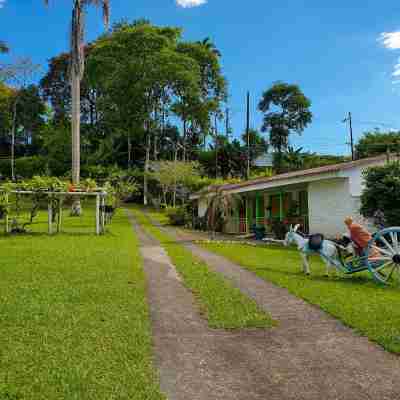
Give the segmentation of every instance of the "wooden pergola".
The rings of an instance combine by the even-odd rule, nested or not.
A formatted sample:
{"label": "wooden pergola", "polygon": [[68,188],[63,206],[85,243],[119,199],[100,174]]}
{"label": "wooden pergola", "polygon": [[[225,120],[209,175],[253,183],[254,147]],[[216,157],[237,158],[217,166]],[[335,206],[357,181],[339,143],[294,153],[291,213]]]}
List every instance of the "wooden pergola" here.
{"label": "wooden pergola", "polygon": [[[62,200],[68,197],[91,198],[96,197],[95,232],[98,236],[105,232],[106,217],[105,219],[105,207],[107,192],[103,191],[87,192],[68,192],[46,191],[41,192],[31,191],[22,191],[16,190],[5,194],[6,204],[9,202],[9,194],[12,194],[24,196],[30,196],[39,194],[48,196],[48,231],[49,235],[55,234],[53,219],[53,212],[52,199]],[[63,202],[59,201],[58,217],[56,233],[61,232],[63,211]],[[10,233],[9,215],[6,212],[5,219],[5,230],[6,234]]]}

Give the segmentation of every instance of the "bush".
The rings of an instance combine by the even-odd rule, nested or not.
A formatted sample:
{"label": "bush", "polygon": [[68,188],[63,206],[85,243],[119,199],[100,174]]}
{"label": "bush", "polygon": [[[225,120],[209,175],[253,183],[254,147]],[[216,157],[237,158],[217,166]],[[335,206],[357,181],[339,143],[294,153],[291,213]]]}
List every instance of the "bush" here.
{"label": "bush", "polygon": [[361,214],[366,217],[374,217],[375,212],[379,210],[383,211],[387,226],[400,226],[400,162],[393,162],[382,166],[370,168],[364,174],[366,186],[361,198]]}
{"label": "bush", "polygon": [[286,224],[280,221],[274,221],[271,228],[274,235],[276,239],[280,240],[284,240],[287,232],[288,232],[288,229]]}
{"label": "bush", "polygon": [[166,209],[166,213],[171,225],[176,226],[185,226],[189,219],[188,215],[184,207],[177,207],[175,208],[171,207]]}
{"label": "bush", "polygon": [[[40,156],[33,156],[31,157],[23,157],[15,159],[15,172],[17,176],[21,176],[23,178],[31,178],[36,175],[46,175],[46,161],[44,157]],[[8,160],[0,160],[0,173],[3,177],[7,178],[11,178],[11,161],[7,159]]]}

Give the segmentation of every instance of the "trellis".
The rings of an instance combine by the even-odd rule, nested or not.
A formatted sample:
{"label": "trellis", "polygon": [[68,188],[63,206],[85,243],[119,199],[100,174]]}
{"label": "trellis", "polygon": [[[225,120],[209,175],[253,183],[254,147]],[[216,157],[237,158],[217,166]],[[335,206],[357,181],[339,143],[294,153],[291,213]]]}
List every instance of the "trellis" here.
{"label": "trellis", "polygon": [[[9,202],[9,195],[13,194],[17,196],[31,196],[39,194],[48,196],[48,234],[51,235],[55,233],[53,218],[53,207],[52,200],[59,200],[58,210],[57,233],[60,233],[62,230],[63,204],[62,200],[69,197],[90,198],[96,197],[96,203],[95,207],[96,211],[95,216],[95,232],[98,236],[105,232],[106,218],[106,212],[105,214],[107,192],[102,191],[100,192],[68,192],[46,191],[41,192],[31,191],[15,190],[4,194],[5,196],[5,205],[8,206]],[[10,224],[8,212],[5,212],[5,233],[10,234]]]}

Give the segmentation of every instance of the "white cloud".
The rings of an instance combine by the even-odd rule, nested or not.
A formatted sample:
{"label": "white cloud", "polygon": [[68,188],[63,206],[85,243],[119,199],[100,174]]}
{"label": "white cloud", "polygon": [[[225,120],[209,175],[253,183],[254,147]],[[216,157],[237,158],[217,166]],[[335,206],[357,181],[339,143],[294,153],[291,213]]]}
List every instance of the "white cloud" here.
{"label": "white cloud", "polygon": [[400,31],[397,31],[393,32],[382,32],[378,40],[382,43],[385,48],[394,50],[395,49],[400,49]]}
{"label": "white cloud", "polygon": [[188,8],[197,7],[203,5],[207,3],[207,0],[176,0],[177,5],[184,8]]}
{"label": "white cloud", "polygon": [[395,65],[393,74],[391,75],[394,77],[399,78],[400,76],[400,59],[399,57],[398,63]]}
{"label": "white cloud", "polygon": [[[387,49],[393,50],[397,50],[400,49],[400,31],[396,31],[392,32],[385,32],[381,33],[378,39],[379,42]],[[394,67],[393,74],[392,72],[393,81],[392,79],[392,84],[396,85],[400,83],[400,58],[399,58],[397,63]]]}

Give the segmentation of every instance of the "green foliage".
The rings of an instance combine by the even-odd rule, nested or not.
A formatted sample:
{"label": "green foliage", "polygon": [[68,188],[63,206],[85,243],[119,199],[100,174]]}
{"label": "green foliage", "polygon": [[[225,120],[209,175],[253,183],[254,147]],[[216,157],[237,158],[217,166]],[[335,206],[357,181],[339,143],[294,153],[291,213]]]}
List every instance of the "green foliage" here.
{"label": "green foliage", "polygon": [[[184,192],[186,192],[191,189],[196,182],[200,174],[199,168],[199,164],[195,162],[167,161],[161,161],[153,164],[154,172],[148,175],[160,184],[163,196],[163,200],[166,205],[172,202],[172,206],[176,206],[176,198],[178,189]],[[185,198],[181,199],[184,203]]]}
{"label": "green foliage", "polygon": [[186,211],[185,207],[181,206],[182,207],[167,207],[165,211],[171,225],[176,226],[185,226],[189,220],[189,216]]}
{"label": "green foliage", "polygon": [[41,136],[43,141],[42,147],[42,151],[47,161],[47,168],[50,174],[57,176],[64,176],[68,174],[71,168],[71,154],[72,150],[71,141],[71,133],[70,124],[67,122],[59,122],[51,121],[42,128]]}
{"label": "green foliage", "polygon": [[310,110],[311,102],[303,93],[298,85],[279,82],[274,84],[271,88],[264,92],[258,107],[260,111],[264,113],[262,132],[269,132],[269,141],[271,145],[276,151],[275,165],[279,171],[282,166],[282,154],[287,148],[290,134],[295,133],[301,134],[304,130],[312,121],[312,114]]}
{"label": "green foliage", "polygon": [[362,136],[358,142],[355,147],[356,153],[358,158],[366,158],[375,156],[386,153],[387,151],[394,152],[400,152],[400,132],[383,132],[376,130],[372,132],[367,132]]}
{"label": "green foliage", "polygon": [[373,217],[375,212],[379,210],[383,211],[386,222],[389,226],[400,226],[400,162],[393,162],[387,164],[384,166],[369,168],[365,174],[365,189],[361,197],[361,213],[366,217]]}
{"label": "green foliage", "polygon": [[42,176],[35,176],[31,179],[22,181],[14,182],[16,183],[9,182],[0,186],[0,189],[9,192],[12,190],[22,191],[45,192],[51,191],[56,192],[67,192],[68,182],[62,180],[56,177]]}
{"label": "green foliage", "polygon": [[[15,167],[16,175],[25,179],[29,179],[36,175],[45,175],[47,171],[47,161],[45,156],[37,156],[20,157],[15,160]],[[11,165],[10,160],[6,159],[0,161],[0,174],[5,178],[11,178]]]}
{"label": "green foliage", "polygon": [[16,94],[15,90],[8,86],[0,82],[0,136],[4,137],[4,136],[8,135],[11,129],[12,121],[12,105],[15,100],[15,94]]}
{"label": "green foliage", "polygon": [[194,193],[210,187],[215,187],[222,186],[228,184],[233,184],[240,183],[242,180],[238,178],[232,178],[228,179],[218,178],[218,179],[206,177],[196,177],[191,183],[190,190]]}
{"label": "green foliage", "polygon": [[106,200],[108,206],[115,208],[119,207],[121,203],[126,200],[133,195],[138,191],[138,187],[134,180],[130,175],[123,172],[124,171],[118,171],[120,172],[115,172],[109,176],[104,186],[104,190],[106,191],[108,195]]}

